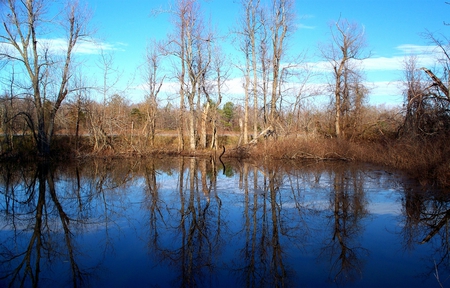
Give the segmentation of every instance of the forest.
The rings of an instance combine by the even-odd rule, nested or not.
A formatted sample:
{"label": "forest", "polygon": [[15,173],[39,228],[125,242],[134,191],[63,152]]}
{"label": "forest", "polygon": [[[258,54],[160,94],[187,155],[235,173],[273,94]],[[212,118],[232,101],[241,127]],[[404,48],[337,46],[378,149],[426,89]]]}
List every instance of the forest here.
{"label": "forest", "polygon": [[[154,13],[169,13],[171,17],[171,32],[165,40],[150,43],[142,66],[136,67],[145,83],[145,93],[143,102],[134,103],[121,94],[111,93],[115,80],[110,79],[113,58],[105,52],[100,54],[102,84],[93,87],[83,74],[83,62],[77,60],[77,46],[94,38],[88,22],[92,16],[87,7],[76,1],[70,1],[60,13],[52,13],[52,2],[41,0],[2,0],[0,38],[0,106],[1,134],[0,154],[2,161],[66,160],[87,157],[146,157],[176,155],[272,159],[283,159],[291,161],[363,161],[406,171],[424,183],[450,187],[450,96],[449,92],[450,42],[443,34],[425,33],[424,41],[432,42],[438,55],[434,67],[420,67],[415,56],[405,58],[403,78],[403,105],[399,107],[369,105],[370,94],[361,61],[371,57],[363,25],[341,18],[330,26],[330,38],[318,51],[329,67],[327,84],[319,87],[311,81],[315,72],[302,53],[294,55],[286,50],[296,29],[297,17],[293,11],[294,0],[240,0],[242,14],[232,32],[234,45],[240,57],[239,63],[234,63],[221,48],[221,35],[217,34],[202,12],[200,0],[176,0],[168,11],[154,11]],[[224,92],[233,69],[238,70],[242,78],[243,95],[240,102],[228,100]],[[169,81],[177,83],[176,91],[168,101],[161,91],[163,84]],[[50,35],[63,41],[55,48],[47,39]]]}

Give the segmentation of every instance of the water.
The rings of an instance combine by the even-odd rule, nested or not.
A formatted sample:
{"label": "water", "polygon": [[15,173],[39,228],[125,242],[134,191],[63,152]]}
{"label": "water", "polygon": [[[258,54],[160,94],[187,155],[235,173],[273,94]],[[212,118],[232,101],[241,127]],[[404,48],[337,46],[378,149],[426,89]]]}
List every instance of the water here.
{"label": "water", "polygon": [[34,166],[2,165],[0,184],[0,286],[27,287],[278,287],[437,287],[450,285],[448,223],[450,198],[447,194],[423,188],[401,174],[388,172],[379,167],[340,162],[326,163],[285,163],[227,162],[224,166],[209,159],[184,158],[165,158],[135,161],[127,160],[97,160],[61,168],[43,164]]}

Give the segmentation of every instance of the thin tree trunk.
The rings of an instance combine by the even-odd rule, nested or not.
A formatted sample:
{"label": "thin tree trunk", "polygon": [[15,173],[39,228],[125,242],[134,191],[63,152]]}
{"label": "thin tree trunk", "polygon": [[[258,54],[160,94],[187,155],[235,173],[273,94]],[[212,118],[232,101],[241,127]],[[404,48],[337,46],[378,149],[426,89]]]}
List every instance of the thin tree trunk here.
{"label": "thin tree trunk", "polygon": [[210,105],[208,100],[203,110],[201,124],[201,139],[200,144],[201,142],[201,148],[205,149],[207,146],[207,135],[206,126],[207,118]]}
{"label": "thin tree trunk", "polygon": [[189,131],[190,149],[192,151],[196,150],[196,138],[195,119],[195,111],[193,107],[193,102],[191,105],[189,116]]}

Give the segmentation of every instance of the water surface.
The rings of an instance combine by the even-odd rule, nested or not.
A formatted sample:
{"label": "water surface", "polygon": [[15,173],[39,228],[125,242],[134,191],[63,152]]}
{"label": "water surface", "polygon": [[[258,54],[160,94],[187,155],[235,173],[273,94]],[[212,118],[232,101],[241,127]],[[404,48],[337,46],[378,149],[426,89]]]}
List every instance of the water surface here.
{"label": "water surface", "polygon": [[229,161],[224,166],[209,159],[187,158],[165,158],[135,161],[125,160],[97,160],[65,167],[42,164],[32,166],[2,165],[0,184],[0,286],[27,287],[274,287],[437,287],[450,285],[448,230],[447,220],[450,215],[448,194],[421,187],[403,175],[386,171],[379,167],[342,162],[324,163],[273,162],[265,163]]}

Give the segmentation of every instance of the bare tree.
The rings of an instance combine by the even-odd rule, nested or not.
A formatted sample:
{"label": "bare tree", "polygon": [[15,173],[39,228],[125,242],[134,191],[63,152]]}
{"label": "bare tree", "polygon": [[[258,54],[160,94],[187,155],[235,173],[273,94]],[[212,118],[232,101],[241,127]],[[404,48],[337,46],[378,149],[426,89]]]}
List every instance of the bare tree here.
{"label": "bare tree", "polygon": [[[413,56],[405,60],[405,81],[405,101],[406,113],[403,125],[401,131],[401,136],[414,137],[419,136],[420,138],[438,135],[447,135],[450,130],[450,95],[449,91],[450,83],[450,40],[444,36],[427,32],[423,35],[427,39],[436,47],[436,65],[434,72],[430,69],[425,67],[419,68],[417,58]],[[441,78],[435,75],[441,73]],[[424,79],[425,74],[429,80]]]}
{"label": "bare tree", "polygon": [[424,92],[425,88],[424,80],[421,73],[417,66],[417,58],[413,56],[408,57],[410,58],[405,59],[404,64],[405,82],[404,80],[405,89],[405,98],[404,100],[406,104],[405,106],[406,108],[403,126],[401,128],[401,133],[404,137],[406,134],[410,135],[417,134],[420,126],[418,122],[420,122],[421,114],[423,114],[424,109],[423,104]]}
{"label": "bare tree", "polygon": [[294,1],[290,0],[273,0],[272,5],[272,14],[270,26],[272,45],[272,79],[271,77],[272,84],[270,114],[270,120],[274,121],[276,117],[276,104],[279,97],[279,90],[280,80],[282,75],[281,70],[281,62],[283,57],[286,53],[285,49],[286,41],[289,34],[294,29]]}
{"label": "bare tree", "polygon": [[179,150],[184,149],[184,121],[185,105],[186,99],[189,109],[189,116],[188,120],[189,134],[189,146],[191,150],[195,150],[197,146],[197,138],[198,134],[197,123],[201,90],[201,83],[207,73],[211,61],[208,42],[212,41],[212,35],[205,28],[200,9],[200,5],[198,0],[177,0],[174,9],[170,11],[174,16],[174,35],[169,35],[167,45],[165,45],[164,53],[178,58],[179,64],[176,65],[177,77],[180,87],[179,93],[180,99],[179,130]]}
{"label": "bare tree", "polygon": [[259,10],[260,0],[257,0],[255,4],[251,5],[253,6],[250,13],[249,22],[250,40],[251,44],[252,66],[253,81],[252,83],[253,105],[253,138],[256,139],[258,132],[258,85],[257,56],[258,51],[257,46],[256,34],[258,27],[258,14]]}
{"label": "bare tree", "polygon": [[[252,91],[254,102],[254,138],[257,134],[257,108],[258,104],[257,97],[257,89],[258,85],[257,74],[257,54],[256,43],[258,24],[259,8],[260,0],[242,0],[241,4],[244,12],[237,33],[239,35],[240,47],[241,52],[245,55],[245,68],[243,69],[244,77],[244,91],[245,95],[244,102],[243,138],[243,143],[248,144],[248,130],[249,114],[250,88],[252,85]],[[253,80],[251,80],[251,73],[253,76]]]}
{"label": "bare tree", "polygon": [[244,66],[239,68],[243,74],[244,80],[243,87],[244,91],[243,120],[241,115],[239,119],[240,134],[238,144],[239,146],[243,140],[243,144],[247,144],[248,140],[248,129],[249,107],[249,98],[250,76],[250,46],[248,40],[242,37],[240,44],[240,48],[239,48],[244,55],[245,59],[245,63]]}
{"label": "bare tree", "polygon": [[268,126],[268,112],[267,100],[269,92],[269,72],[271,60],[270,56],[269,45],[269,37],[268,28],[266,24],[267,20],[264,13],[264,10],[261,10],[260,15],[261,15],[259,20],[260,22],[261,28],[258,51],[259,51],[259,58],[261,74],[261,82],[259,85],[262,93],[263,99],[262,107],[263,113],[263,119],[264,127]]}
{"label": "bare tree", "polygon": [[429,40],[432,44],[436,46],[436,54],[438,55],[436,60],[440,67],[439,71],[442,75],[441,77],[437,77],[432,71],[426,68],[421,68],[429,77],[434,85],[437,89],[436,94],[432,95],[442,101],[450,102],[450,39],[444,35],[435,35],[430,32],[426,32],[424,35],[425,38]]}
{"label": "bare tree", "polygon": [[158,96],[165,77],[159,75],[159,67],[162,55],[159,52],[159,45],[156,44],[151,47],[147,47],[147,52],[145,58],[145,71],[143,76],[146,81],[146,88],[147,88],[145,100],[146,102],[146,122],[144,127],[147,136],[150,140],[150,144],[153,148],[156,129],[156,118],[158,106]]}
{"label": "bare tree", "polygon": [[82,125],[82,120],[85,119],[86,114],[88,105],[90,101],[89,96],[90,89],[86,88],[90,86],[87,85],[88,80],[82,77],[81,73],[77,73],[74,78],[74,87],[78,88],[73,94],[71,98],[67,102],[69,110],[71,110],[70,121],[69,125],[75,123],[75,150],[78,151],[80,147],[80,132]]}
{"label": "bare tree", "polygon": [[200,69],[201,74],[199,78],[199,84],[197,95],[197,105],[198,109],[202,111],[201,113],[200,130],[200,147],[204,150],[207,146],[207,121],[211,106],[212,100],[210,94],[207,90],[212,90],[211,84],[209,80],[210,75],[212,71],[212,58],[213,56],[212,33],[207,35],[207,41],[200,41],[202,48],[197,50],[198,56],[197,54],[196,66],[201,68]]}
{"label": "bare tree", "polygon": [[[79,42],[88,35],[87,31],[88,15],[82,8],[77,1],[72,2],[66,6],[60,22],[52,15],[47,14],[49,2],[41,0],[29,0],[23,1],[7,0],[3,14],[3,28],[0,34],[0,44],[2,44],[1,58],[5,58],[24,71],[23,86],[16,86],[17,94],[32,95],[32,100],[35,107],[34,115],[25,111],[20,112],[26,119],[33,133],[36,142],[39,155],[46,156],[50,155],[51,142],[54,131],[55,117],[63,101],[72,90],[70,83],[72,72],[74,50]],[[54,48],[41,37],[50,30],[57,30],[60,23],[63,30],[63,34],[67,36],[64,43],[66,48],[54,52]]]}
{"label": "bare tree", "polygon": [[354,101],[363,101],[364,91],[368,91],[362,85],[360,80],[362,75],[357,66],[357,60],[362,60],[367,58],[371,55],[364,52],[364,48],[367,47],[364,27],[361,27],[355,23],[351,23],[346,20],[339,20],[331,29],[332,40],[329,46],[321,48],[322,56],[331,64],[333,71],[333,78],[334,82],[332,90],[333,90],[335,105],[335,127],[336,137],[341,137],[343,133],[343,114],[350,109],[351,106],[358,105],[357,102],[351,101],[351,94],[354,93]]}
{"label": "bare tree", "polygon": [[212,104],[211,110],[212,110],[211,116],[212,130],[212,136],[211,143],[210,147],[216,151],[218,147],[218,141],[217,124],[219,116],[218,113],[218,108],[222,101],[222,91],[226,81],[229,75],[229,66],[226,61],[226,58],[223,54],[219,47],[214,48],[214,55],[213,59],[212,68],[215,76],[215,80],[214,78],[216,93],[217,97],[215,101],[210,101]]}
{"label": "bare tree", "polygon": [[[245,97],[244,103],[243,139],[245,144],[248,140],[249,104],[251,95],[253,98],[253,140],[250,142],[255,142],[258,135],[258,113],[259,109],[258,100],[258,89],[261,88],[263,96],[263,104],[265,131],[271,131],[277,114],[276,112],[277,102],[280,97],[282,70],[282,62],[286,55],[286,41],[291,32],[293,32],[295,26],[293,21],[295,17],[293,11],[294,1],[290,0],[272,0],[269,8],[261,7],[259,0],[243,0],[242,5],[244,13],[238,33],[240,38],[240,50],[245,54],[245,68],[243,68]],[[268,97],[270,97],[270,109],[266,106]]]}
{"label": "bare tree", "polygon": [[[212,36],[205,33],[203,22],[201,18],[199,4],[194,2],[191,7],[188,17],[184,19],[187,28],[186,39],[186,59],[185,57],[188,80],[187,94],[189,109],[189,131],[190,149],[195,150],[197,146],[196,140],[198,131],[196,126],[197,118],[197,114],[201,104],[200,98],[201,94],[201,85],[208,70],[211,62],[211,53],[209,49]],[[206,58],[202,56],[207,54]],[[197,97],[197,106],[195,101]]]}
{"label": "bare tree", "polygon": [[187,1],[179,0],[177,4],[176,18],[175,23],[178,35],[174,36],[169,42],[174,47],[170,49],[179,57],[181,68],[178,74],[178,78],[180,87],[179,93],[180,99],[179,125],[178,132],[179,141],[178,148],[179,151],[184,149],[184,126],[185,98],[185,79],[186,75],[185,54],[185,47],[186,25],[184,20],[188,13],[188,7],[190,3]]}

